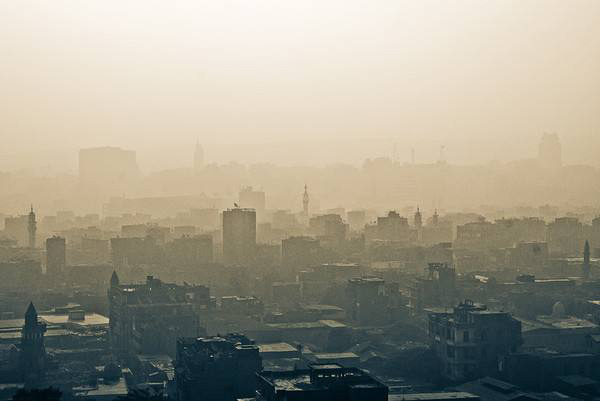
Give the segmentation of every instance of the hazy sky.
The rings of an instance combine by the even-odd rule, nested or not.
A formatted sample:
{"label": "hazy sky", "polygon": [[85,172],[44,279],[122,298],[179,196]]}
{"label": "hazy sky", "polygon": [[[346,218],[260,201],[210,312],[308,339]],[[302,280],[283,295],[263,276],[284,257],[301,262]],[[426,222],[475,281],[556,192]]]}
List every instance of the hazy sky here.
{"label": "hazy sky", "polygon": [[[426,144],[433,149],[444,143],[455,150],[455,162],[477,161],[480,149],[492,149],[485,157],[512,158],[532,153],[543,131],[556,131],[562,138],[567,162],[595,162],[600,144],[600,0],[438,0],[292,0],[197,0],[175,1],[129,0],[111,1],[74,0],[0,1],[0,157],[28,164],[26,153],[64,151],[86,146],[113,145],[136,149],[149,167],[154,156],[174,167],[197,139],[220,152],[217,162],[228,159],[226,143],[245,144],[357,139],[357,156],[365,139],[379,138],[368,152],[389,155],[388,143]],[[240,158],[245,148],[238,144],[228,158]],[[301,154],[288,156],[300,163]],[[478,144],[469,151],[469,140]]]}

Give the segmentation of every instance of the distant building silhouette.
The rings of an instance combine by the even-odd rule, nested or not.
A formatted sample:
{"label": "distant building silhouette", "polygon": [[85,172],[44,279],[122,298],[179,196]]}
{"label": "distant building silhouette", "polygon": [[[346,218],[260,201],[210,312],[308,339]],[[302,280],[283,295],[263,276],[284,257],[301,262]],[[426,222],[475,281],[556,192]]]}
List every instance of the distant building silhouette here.
{"label": "distant building silhouette", "polygon": [[223,211],[223,259],[225,264],[246,266],[254,262],[256,251],[256,212],[254,209],[235,208]]}
{"label": "distant building silhouette", "polygon": [[29,248],[34,249],[36,245],[36,237],[37,227],[36,216],[32,205],[28,217],[28,244]]}
{"label": "distant building silhouette", "polygon": [[538,161],[541,167],[548,168],[556,168],[562,166],[562,151],[561,144],[559,138],[557,134],[549,134],[547,133],[543,135],[539,145]]}
{"label": "distant building silhouette", "polygon": [[10,238],[16,241],[19,246],[24,247],[28,246],[28,215],[19,215],[21,216],[9,217],[4,218],[4,234]]}
{"label": "distant building silhouette", "polygon": [[135,151],[122,149],[117,147],[100,147],[96,148],[81,149],[79,152],[79,176],[80,182],[84,187],[96,190],[101,189],[109,189],[116,194],[122,194],[122,191],[128,189],[131,181],[139,177],[139,169],[137,163]]}
{"label": "distant building silhouette", "polygon": [[266,197],[264,191],[254,190],[252,186],[243,187],[239,193],[239,206],[242,208],[254,209],[258,215],[262,214],[266,207]]}
{"label": "distant building silhouette", "polygon": [[46,239],[46,274],[49,276],[56,276],[64,273],[66,266],[66,242],[64,238],[56,236]]}
{"label": "distant building silhouette", "polygon": [[194,151],[194,158],[193,163],[195,171],[196,170],[201,170],[204,166],[205,161],[204,156],[204,152],[203,147],[199,144],[201,143],[197,142]]}

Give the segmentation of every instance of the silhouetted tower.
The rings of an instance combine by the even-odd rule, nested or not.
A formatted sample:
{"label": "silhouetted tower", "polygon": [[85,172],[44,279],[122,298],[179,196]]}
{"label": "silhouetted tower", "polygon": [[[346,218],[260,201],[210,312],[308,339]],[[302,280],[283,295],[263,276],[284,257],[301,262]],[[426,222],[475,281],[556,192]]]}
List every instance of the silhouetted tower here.
{"label": "silhouetted tower", "polygon": [[120,348],[118,342],[118,331],[121,327],[118,323],[122,317],[118,315],[119,311],[119,308],[115,307],[116,301],[118,299],[119,285],[119,279],[117,273],[113,270],[110,280],[110,286],[108,290],[109,310],[109,342],[113,351],[119,350]]}
{"label": "silhouetted tower", "polygon": [[437,226],[439,223],[439,215],[437,209],[435,209],[434,214],[432,218],[432,222],[434,226]]}
{"label": "silhouetted tower", "polygon": [[110,286],[111,288],[115,288],[119,286],[119,279],[117,274],[116,271],[113,270],[113,272],[110,279]]}
{"label": "silhouetted tower", "polygon": [[46,355],[44,343],[44,334],[46,331],[46,324],[38,321],[38,315],[33,303],[30,303],[25,315],[25,323],[22,329],[21,338],[21,353],[20,357],[21,367],[21,372],[24,378],[39,377],[44,373]]}
{"label": "silhouetted tower", "polygon": [[584,246],[583,264],[582,268],[583,272],[583,277],[587,279],[588,278],[590,277],[590,247],[589,242],[587,239]]}
{"label": "silhouetted tower", "polygon": [[64,273],[66,266],[66,243],[65,238],[54,236],[46,239],[46,274],[50,277],[55,277]]}
{"label": "silhouetted tower", "polygon": [[414,225],[419,231],[422,227],[422,215],[420,211],[420,209],[417,205],[417,210],[414,216]]}
{"label": "silhouetted tower", "polygon": [[222,227],[223,243],[223,260],[226,265],[233,266],[248,266],[253,264],[255,260],[256,250],[256,211],[253,209],[246,209],[236,208],[227,210],[223,212],[223,223]]}
{"label": "silhouetted tower", "polygon": [[562,163],[562,149],[561,144],[559,138],[557,134],[551,134],[545,133],[542,138],[539,145],[538,157],[538,161],[541,167],[548,168],[556,168],[561,167]]}
{"label": "silhouetted tower", "polygon": [[33,209],[33,206],[31,206],[30,212],[28,216],[28,233],[29,247],[33,249],[35,248],[36,242],[36,233],[37,229],[36,216]]}
{"label": "silhouetted tower", "polygon": [[307,191],[307,187],[306,183],[304,187],[303,202],[303,213],[306,215],[308,215],[309,211],[309,195]]}
{"label": "silhouetted tower", "polygon": [[203,147],[199,144],[201,143],[197,142],[195,147],[194,154],[194,169],[199,170],[201,170],[204,166],[204,152]]}

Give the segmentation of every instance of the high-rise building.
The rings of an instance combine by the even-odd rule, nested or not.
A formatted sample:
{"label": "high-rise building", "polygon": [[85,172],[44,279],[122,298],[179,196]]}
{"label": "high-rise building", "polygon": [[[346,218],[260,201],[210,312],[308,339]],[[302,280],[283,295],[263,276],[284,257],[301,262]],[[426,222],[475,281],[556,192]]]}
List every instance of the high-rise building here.
{"label": "high-rise building", "polygon": [[256,251],[256,213],[255,209],[236,208],[223,211],[223,259],[225,264],[230,265],[248,265],[254,263]]}
{"label": "high-rise building", "polygon": [[36,243],[37,224],[36,220],[36,216],[33,209],[33,206],[31,206],[30,212],[28,216],[28,242],[29,248],[34,249],[35,249]]}
{"label": "high-rise building", "polygon": [[557,134],[549,134],[547,133],[543,135],[539,145],[538,161],[541,167],[548,168],[556,168],[562,166],[562,150],[559,138]]}
{"label": "high-rise building", "polygon": [[65,238],[54,236],[46,240],[46,274],[49,276],[56,276],[64,273],[66,266],[66,243]]}
{"label": "high-rise building", "polygon": [[201,143],[197,142],[194,151],[194,169],[197,170],[201,170],[204,166],[205,161],[204,158],[204,152],[203,147],[199,144]]}
{"label": "high-rise building", "polygon": [[22,329],[21,336],[21,356],[20,360],[21,364],[20,368],[24,379],[33,378],[39,378],[44,373],[46,356],[44,341],[44,334],[46,331],[46,324],[38,321],[38,315],[33,303],[30,303],[25,315],[25,323]]}

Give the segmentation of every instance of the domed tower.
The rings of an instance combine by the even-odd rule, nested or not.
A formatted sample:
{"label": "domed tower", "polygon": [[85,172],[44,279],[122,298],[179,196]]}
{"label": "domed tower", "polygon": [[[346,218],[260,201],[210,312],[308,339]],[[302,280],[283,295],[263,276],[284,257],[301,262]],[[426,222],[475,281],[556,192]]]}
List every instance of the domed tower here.
{"label": "domed tower", "polygon": [[21,373],[25,379],[32,376],[37,377],[41,376],[44,372],[46,355],[44,343],[44,334],[46,331],[46,324],[38,321],[38,315],[33,303],[30,303],[25,315],[25,323],[22,329],[21,340]]}
{"label": "domed tower", "polygon": [[33,209],[33,206],[31,206],[30,212],[28,216],[28,233],[29,247],[34,250],[36,243],[36,233],[37,229],[36,216]]}

